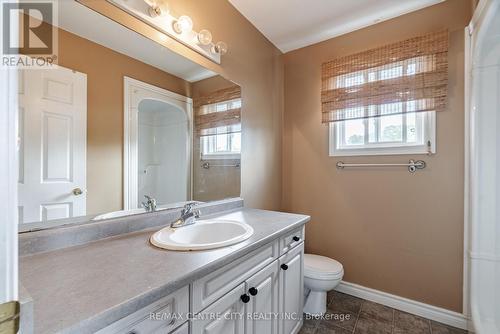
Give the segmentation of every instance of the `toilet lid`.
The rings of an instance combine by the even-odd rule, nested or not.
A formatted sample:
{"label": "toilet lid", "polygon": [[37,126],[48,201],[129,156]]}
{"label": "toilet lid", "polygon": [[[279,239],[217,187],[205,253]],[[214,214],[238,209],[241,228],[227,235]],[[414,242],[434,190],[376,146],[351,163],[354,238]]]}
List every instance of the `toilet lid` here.
{"label": "toilet lid", "polygon": [[343,267],[341,263],[333,259],[326,257],[318,255],[312,254],[304,254],[304,275],[307,277],[321,279],[328,279],[341,278],[343,275]]}

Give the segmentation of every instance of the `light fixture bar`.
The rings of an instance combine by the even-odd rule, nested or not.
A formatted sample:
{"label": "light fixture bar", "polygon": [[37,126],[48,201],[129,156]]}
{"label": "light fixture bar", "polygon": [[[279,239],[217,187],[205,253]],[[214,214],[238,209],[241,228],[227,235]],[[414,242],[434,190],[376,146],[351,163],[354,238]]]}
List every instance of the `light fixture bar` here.
{"label": "light fixture bar", "polygon": [[223,42],[212,43],[212,34],[208,30],[204,29],[198,32],[192,30],[193,24],[191,18],[185,15],[179,17],[175,17],[170,13],[170,9],[166,0],[105,0],[132,15],[173,39],[185,45],[214,62],[220,65],[221,61],[221,56],[227,52],[227,45]]}

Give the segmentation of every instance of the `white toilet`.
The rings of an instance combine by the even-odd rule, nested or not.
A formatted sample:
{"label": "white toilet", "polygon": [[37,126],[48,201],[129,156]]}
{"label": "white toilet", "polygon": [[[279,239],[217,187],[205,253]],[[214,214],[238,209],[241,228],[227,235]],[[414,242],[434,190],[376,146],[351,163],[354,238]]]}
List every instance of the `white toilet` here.
{"label": "white toilet", "polygon": [[341,281],[344,273],[342,264],[339,262],[330,258],[318,255],[310,254],[304,254],[304,283],[306,290],[309,290],[304,307],[304,313],[319,316],[324,314],[326,310],[327,298],[327,292],[335,288]]}

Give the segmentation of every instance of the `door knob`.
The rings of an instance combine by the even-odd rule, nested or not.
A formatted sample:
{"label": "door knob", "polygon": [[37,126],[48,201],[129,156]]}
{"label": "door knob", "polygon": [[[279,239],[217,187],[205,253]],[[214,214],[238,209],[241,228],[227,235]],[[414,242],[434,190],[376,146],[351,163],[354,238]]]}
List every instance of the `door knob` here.
{"label": "door knob", "polygon": [[298,242],[300,239],[300,237],[296,236],[295,235],[292,239],[294,240],[292,241]]}
{"label": "door knob", "polygon": [[78,188],[76,188],[72,190],[73,195],[78,196],[82,194],[83,194],[83,193],[82,189]]}
{"label": "door knob", "polygon": [[283,270],[287,270],[288,269],[288,265],[284,264],[282,264],[281,267]]}

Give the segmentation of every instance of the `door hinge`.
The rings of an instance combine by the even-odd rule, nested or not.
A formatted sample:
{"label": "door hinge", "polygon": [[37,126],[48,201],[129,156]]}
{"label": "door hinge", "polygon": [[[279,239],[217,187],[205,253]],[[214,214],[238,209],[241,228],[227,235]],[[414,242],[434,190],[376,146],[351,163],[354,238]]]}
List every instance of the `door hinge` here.
{"label": "door hinge", "polygon": [[0,304],[0,334],[13,334],[17,333],[19,329],[20,313],[20,305],[18,301],[12,301],[6,303]]}

